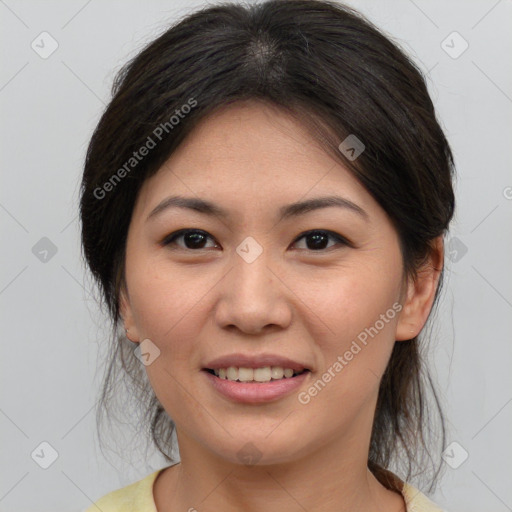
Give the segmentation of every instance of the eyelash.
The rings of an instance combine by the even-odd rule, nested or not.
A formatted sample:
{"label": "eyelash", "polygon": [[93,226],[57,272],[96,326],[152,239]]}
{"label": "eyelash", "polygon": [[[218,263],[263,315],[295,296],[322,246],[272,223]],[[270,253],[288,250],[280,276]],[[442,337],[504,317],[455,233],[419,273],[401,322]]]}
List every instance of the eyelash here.
{"label": "eyelash", "polygon": [[[323,235],[335,240],[340,244],[344,246],[354,247],[352,243],[340,235],[334,232],[326,230],[320,230],[316,229],[305,232],[298,236],[293,243],[294,244],[300,240],[307,237],[308,235],[317,234]],[[161,245],[164,246],[168,246],[174,243],[176,239],[180,238],[190,233],[194,233],[201,234],[213,240],[213,237],[204,231],[196,229],[182,229],[168,235],[162,240]],[[190,249],[185,247],[179,247],[179,249],[196,252],[209,249],[209,248]],[[316,253],[316,252],[321,253],[333,248],[329,247],[330,248],[316,250],[304,249],[309,252]]]}

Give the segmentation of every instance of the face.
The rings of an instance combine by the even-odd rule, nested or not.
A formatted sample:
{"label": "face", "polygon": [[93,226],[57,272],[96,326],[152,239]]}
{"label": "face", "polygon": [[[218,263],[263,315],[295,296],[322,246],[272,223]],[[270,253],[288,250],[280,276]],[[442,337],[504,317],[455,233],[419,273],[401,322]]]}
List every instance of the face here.
{"label": "face", "polygon": [[[145,370],[159,400],[176,425],[180,444],[187,441],[214,456],[232,462],[240,461],[247,450],[254,450],[262,463],[288,462],[337,442],[348,443],[369,438],[379,384],[396,339],[409,339],[418,333],[426,318],[435,284],[417,292],[404,286],[398,236],[385,212],[343,165],[326,154],[297,122],[278,110],[257,102],[235,103],[204,120],[156,174],[144,183],[137,200],[128,233],[126,260],[126,288],[121,297],[121,312],[131,340],[144,342],[150,354]],[[259,383],[228,382],[206,371],[228,365],[211,363],[217,358],[234,355],[247,357],[244,367],[293,366],[277,358],[286,358],[307,369],[302,375]],[[206,200],[226,212],[224,216],[176,206],[157,207],[171,195]],[[289,204],[335,195],[353,204],[291,211],[282,218],[281,213]],[[427,298],[419,307],[414,302],[422,293]],[[267,379],[267,370],[259,370],[257,378]]]}

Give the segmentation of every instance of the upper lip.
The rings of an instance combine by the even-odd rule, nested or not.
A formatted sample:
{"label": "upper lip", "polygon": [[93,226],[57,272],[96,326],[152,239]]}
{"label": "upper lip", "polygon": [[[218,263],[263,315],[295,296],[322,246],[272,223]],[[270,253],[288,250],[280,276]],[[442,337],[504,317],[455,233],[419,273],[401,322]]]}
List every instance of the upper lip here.
{"label": "upper lip", "polygon": [[247,354],[231,354],[219,357],[212,360],[206,364],[205,369],[210,369],[212,370],[231,367],[258,368],[269,366],[276,366],[293,369],[294,371],[299,372],[303,370],[311,370],[306,365],[301,363],[279,355],[271,354],[245,355]]}

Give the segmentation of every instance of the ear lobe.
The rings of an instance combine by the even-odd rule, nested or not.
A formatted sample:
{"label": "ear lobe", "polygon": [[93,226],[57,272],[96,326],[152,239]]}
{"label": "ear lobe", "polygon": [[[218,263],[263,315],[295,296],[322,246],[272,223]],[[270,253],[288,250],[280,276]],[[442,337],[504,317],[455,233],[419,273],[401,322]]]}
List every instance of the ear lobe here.
{"label": "ear lobe", "polygon": [[426,322],[431,309],[435,296],[444,261],[444,247],[443,236],[439,236],[434,240],[430,255],[425,263],[418,271],[416,279],[408,283],[407,294],[407,298],[403,306],[397,325],[395,336],[395,341],[403,341],[412,339],[420,333]]}
{"label": "ear lobe", "polygon": [[132,309],[129,300],[128,295],[124,288],[120,292],[120,314],[123,320],[126,336],[130,341],[135,342],[140,342],[140,337],[137,328],[134,321]]}

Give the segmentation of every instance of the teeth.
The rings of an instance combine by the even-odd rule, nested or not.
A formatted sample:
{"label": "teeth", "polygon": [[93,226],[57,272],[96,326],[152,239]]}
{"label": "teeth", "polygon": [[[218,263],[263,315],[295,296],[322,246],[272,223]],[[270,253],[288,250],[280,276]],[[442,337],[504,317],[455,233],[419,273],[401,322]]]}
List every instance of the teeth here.
{"label": "teeth", "polygon": [[271,375],[272,379],[282,379],[284,374],[284,371],[282,367],[271,367]]}
{"label": "teeth", "polygon": [[250,368],[244,368],[242,367],[238,369],[238,380],[242,382],[248,382],[256,379],[253,378],[254,375],[254,370]]}
{"label": "teeth", "polygon": [[229,367],[226,372],[226,377],[230,380],[236,380],[238,377],[238,369],[234,367]]}
{"label": "teeth", "polygon": [[271,381],[271,367],[264,367],[262,368],[254,369],[253,372],[253,380],[257,381],[258,382],[267,382]]}
{"label": "teeth", "polygon": [[279,380],[285,378],[291,378],[295,373],[293,369],[276,366],[265,366],[267,367],[256,368],[256,369],[241,367],[232,367],[217,369],[214,370],[215,375],[222,379],[245,382],[268,382],[272,380]]}

